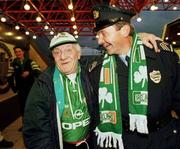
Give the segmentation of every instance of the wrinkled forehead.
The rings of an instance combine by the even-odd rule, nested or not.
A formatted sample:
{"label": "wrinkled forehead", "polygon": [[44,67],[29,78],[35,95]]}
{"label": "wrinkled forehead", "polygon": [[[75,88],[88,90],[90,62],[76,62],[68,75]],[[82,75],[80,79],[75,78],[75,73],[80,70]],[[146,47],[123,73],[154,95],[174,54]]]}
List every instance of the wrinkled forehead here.
{"label": "wrinkled forehead", "polygon": [[73,44],[62,44],[64,45],[60,45],[54,48],[53,50],[63,50],[70,49],[74,49],[74,48]]}
{"label": "wrinkled forehead", "polygon": [[101,29],[95,33],[98,35],[102,33],[108,33],[109,32],[110,33],[117,28],[116,27],[115,25],[111,25],[111,26],[106,27],[102,29]]}
{"label": "wrinkled forehead", "polygon": [[24,51],[20,48],[17,48],[13,50],[16,52],[22,52]]}

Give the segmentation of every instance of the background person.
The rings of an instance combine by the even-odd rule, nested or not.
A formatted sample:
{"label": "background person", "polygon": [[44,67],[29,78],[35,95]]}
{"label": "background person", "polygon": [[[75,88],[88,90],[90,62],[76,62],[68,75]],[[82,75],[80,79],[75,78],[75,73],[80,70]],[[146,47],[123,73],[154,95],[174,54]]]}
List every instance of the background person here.
{"label": "background person", "polygon": [[16,56],[16,57],[12,62],[10,65],[7,76],[8,78],[8,82],[13,91],[13,92],[18,93],[18,97],[20,105],[20,108],[22,116],[24,115],[24,110],[27,97],[28,94],[36,77],[40,74],[40,68],[36,63],[36,62],[25,56],[25,52],[23,48],[15,46],[13,49]]}

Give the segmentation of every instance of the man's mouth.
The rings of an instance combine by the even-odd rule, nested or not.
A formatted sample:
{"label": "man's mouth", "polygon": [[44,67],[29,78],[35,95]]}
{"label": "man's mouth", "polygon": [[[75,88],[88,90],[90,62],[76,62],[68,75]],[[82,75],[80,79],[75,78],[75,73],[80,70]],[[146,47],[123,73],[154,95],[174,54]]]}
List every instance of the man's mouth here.
{"label": "man's mouth", "polygon": [[109,44],[107,45],[103,46],[107,49],[112,45]]}
{"label": "man's mouth", "polygon": [[65,65],[71,62],[69,61],[64,61],[60,63],[63,65]]}

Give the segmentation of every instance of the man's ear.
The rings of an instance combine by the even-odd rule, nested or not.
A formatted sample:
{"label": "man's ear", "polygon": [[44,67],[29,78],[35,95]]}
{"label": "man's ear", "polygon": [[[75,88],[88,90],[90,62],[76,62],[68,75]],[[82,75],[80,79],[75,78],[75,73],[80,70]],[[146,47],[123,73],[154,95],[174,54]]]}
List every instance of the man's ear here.
{"label": "man's ear", "polygon": [[124,37],[125,37],[129,36],[130,32],[130,26],[126,24],[126,25],[123,26],[120,30],[120,34]]}
{"label": "man's ear", "polygon": [[78,52],[78,61],[81,57],[81,52]]}

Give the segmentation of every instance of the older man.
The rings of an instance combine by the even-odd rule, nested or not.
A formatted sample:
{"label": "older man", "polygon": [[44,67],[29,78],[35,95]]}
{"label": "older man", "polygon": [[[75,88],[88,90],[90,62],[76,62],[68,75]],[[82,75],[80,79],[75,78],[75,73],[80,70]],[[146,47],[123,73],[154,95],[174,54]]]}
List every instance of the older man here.
{"label": "older man", "polygon": [[[94,128],[95,124],[94,117],[99,115],[95,113],[96,106],[92,101],[94,100],[91,86],[88,79],[85,71],[80,65],[78,61],[81,55],[81,49],[75,38],[70,34],[66,32],[61,32],[51,40],[50,47],[55,64],[47,69],[39,78],[34,84],[32,88],[28,97],[27,105],[25,111],[24,124],[24,128],[23,130],[25,142],[27,148],[36,149],[40,149],[44,148],[49,149],[86,149],[90,148],[93,149],[93,143],[91,143],[92,138],[91,133]],[[94,110],[91,110],[93,106]]]}
{"label": "older man", "polygon": [[106,5],[100,5],[93,8],[94,19],[96,21],[94,29],[98,36],[98,43],[106,49],[106,53],[102,62],[91,71],[91,80],[99,97],[99,102],[100,124],[96,127],[95,132],[97,136],[97,142],[101,148],[138,149],[161,149],[178,148],[178,143],[177,139],[179,134],[176,120],[172,118],[171,113],[172,108],[180,116],[180,69],[178,63],[178,56],[168,44],[163,42],[158,42],[158,46],[162,51],[159,53],[155,53],[154,51],[143,45],[141,40],[135,32],[133,27],[130,23],[130,19],[135,14],[129,11],[116,8]]}

